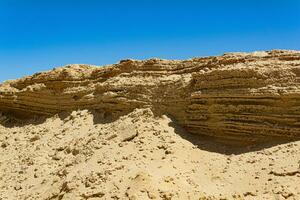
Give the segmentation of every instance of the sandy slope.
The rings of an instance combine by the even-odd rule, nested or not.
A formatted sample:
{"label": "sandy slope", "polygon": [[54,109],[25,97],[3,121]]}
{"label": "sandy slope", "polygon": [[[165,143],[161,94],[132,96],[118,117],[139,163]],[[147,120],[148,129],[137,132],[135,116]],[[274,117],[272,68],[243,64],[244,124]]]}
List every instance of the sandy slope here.
{"label": "sandy slope", "polygon": [[73,112],[69,115],[57,115],[42,122],[32,121],[26,124],[19,122],[11,122],[5,117],[1,117],[0,133],[0,199],[102,199],[252,199],[300,199],[300,141],[274,145],[267,147],[258,147],[256,151],[246,146],[241,149],[232,149],[214,143],[210,140],[189,135],[178,126],[176,122],[165,116],[159,118],[154,116],[150,109],[137,109],[115,121],[106,121],[86,110]]}

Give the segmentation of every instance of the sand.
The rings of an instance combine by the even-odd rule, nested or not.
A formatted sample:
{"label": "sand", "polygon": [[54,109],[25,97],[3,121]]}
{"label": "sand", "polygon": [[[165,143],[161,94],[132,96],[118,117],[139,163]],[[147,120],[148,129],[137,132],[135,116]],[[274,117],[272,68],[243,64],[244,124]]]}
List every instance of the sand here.
{"label": "sand", "polygon": [[300,140],[281,144],[264,144],[264,146],[232,147],[217,143],[210,138],[191,135],[181,128],[176,121],[169,116],[155,116],[150,108],[136,109],[132,112],[117,119],[106,119],[88,110],[79,110],[42,119],[18,120],[8,116],[0,116],[0,200],[13,199],[65,199],[75,200],[84,199],[135,199],[139,200],[154,199],[250,199],[300,199]]}

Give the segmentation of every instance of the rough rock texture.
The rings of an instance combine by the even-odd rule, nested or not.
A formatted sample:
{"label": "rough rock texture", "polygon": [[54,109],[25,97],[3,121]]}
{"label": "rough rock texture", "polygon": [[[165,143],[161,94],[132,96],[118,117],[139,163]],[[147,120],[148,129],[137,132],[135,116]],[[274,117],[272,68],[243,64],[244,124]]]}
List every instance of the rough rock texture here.
{"label": "rough rock texture", "polygon": [[[300,51],[278,51],[227,54],[217,57],[197,58],[184,61],[171,61],[154,59],[143,61],[123,60],[118,64],[102,67],[82,65],[72,65],[37,74],[12,81],[8,81],[0,85],[0,200],[86,200],[107,199],[118,200],[148,200],[152,199],[171,200],[285,200],[300,200],[300,194],[300,63]],[[233,146],[227,144],[237,144],[242,146]]]}
{"label": "rough rock texture", "polygon": [[82,109],[88,109],[95,110],[107,119],[112,119],[129,113],[136,108],[151,108],[155,115],[167,114],[173,117],[187,130],[192,133],[212,136],[228,143],[242,144],[275,139],[295,139],[300,138],[300,52],[294,51],[273,50],[264,52],[244,53],[231,53],[220,56],[199,58],[181,61],[175,61],[152,59],[143,61],[123,60],[118,64],[102,67],[97,67],[85,65],[71,65],[36,74],[13,81],[8,81],[0,85],[0,111],[20,116],[37,114],[46,115],[53,115],[60,112]]}

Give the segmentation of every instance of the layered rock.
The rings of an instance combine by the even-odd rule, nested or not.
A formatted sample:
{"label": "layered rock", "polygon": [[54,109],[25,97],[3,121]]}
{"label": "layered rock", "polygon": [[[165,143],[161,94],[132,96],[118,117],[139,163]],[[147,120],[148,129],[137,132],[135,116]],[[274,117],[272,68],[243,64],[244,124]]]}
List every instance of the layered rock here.
{"label": "layered rock", "polygon": [[137,108],[149,107],[158,115],[167,114],[172,116],[184,127],[190,132],[197,134],[212,136],[231,143],[250,142],[269,140],[275,138],[300,138],[300,52],[275,50],[274,51],[247,53],[232,53],[214,57],[195,58],[190,60],[176,61],[153,59],[143,61],[123,60],[117,64],[101,67],[85,65],[71,65],[36,74],[16,80],[3,83],[0,87],[0,111],[11,113],[21,116],[38,114],[43,115],[52,115],[64,111],[69,111],[81,109],[89,109],[99,111],[105,118],[116,117],[126,114]]}

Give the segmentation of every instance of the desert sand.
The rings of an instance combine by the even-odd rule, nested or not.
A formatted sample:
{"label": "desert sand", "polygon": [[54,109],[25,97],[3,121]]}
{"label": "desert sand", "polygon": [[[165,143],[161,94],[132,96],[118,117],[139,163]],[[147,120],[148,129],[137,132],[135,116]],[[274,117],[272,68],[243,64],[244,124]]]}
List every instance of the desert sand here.
{"label": "desert sand", "polygon": [[104,123],[94,123],[94,115],[85,110],[73,112],[65,118],[54,116],[41,123],[35,124],[30,123],[13,127],[1,126],[1,149],[0,153],[1,163],[0,194],[2,199],[166,199],[300,199],[300,193],[300,142],[293,142],[267,147],[263,147],[259,150],[243,149],[242,153],[236,149],[216,144],[204,138],[194,137],[176,125],[169,117],[165,116],[158,118],[154,116],[150,109],[138,109],[114,122]]}
{"label": "desert sand", "polygon": [[153,199],[212,199],[259,199],[300,199],[300,112],[299,108],[300,92],[300,53],[295,51],[285,51],[278,50],[266,52],[224,54],[224,56],[200,58],[183,61],[170,61],[155,59],[144,61],[123,60],[118,64],[99,68],[85,65],[72,65],[3,83],[0,88],[0,199],[53,199],[130,199],[134,200]]}

